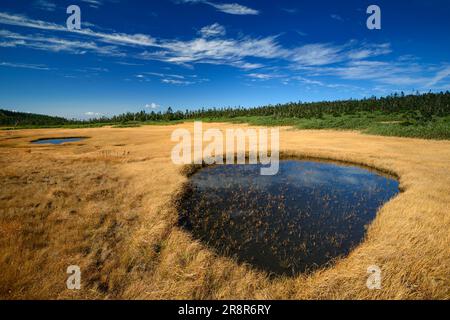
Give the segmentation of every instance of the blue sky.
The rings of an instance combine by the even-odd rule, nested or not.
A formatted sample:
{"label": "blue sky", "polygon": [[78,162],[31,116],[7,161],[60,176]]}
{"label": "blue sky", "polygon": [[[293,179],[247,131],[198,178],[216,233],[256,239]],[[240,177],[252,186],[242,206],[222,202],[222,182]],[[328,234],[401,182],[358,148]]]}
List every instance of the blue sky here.
{"label": "blue sky", "polygon": [[[176,110],[229,106],[251,106],[292,101],[313,101],[386,95],[396,91],[431,91],[450,90],[450,18],[450,0],[345,1],[193,0],[77,0],[66,1],[46,0],[2,0],[0,4],[0,108],[81,118],[143,110],[164,110],[169,106]],[[382,30],[369,30],[366,26],[367,6],[377,4],[382,11]],[[66,8],[72,4],[79,5],[82,14],[81,31],[68,31]]]}

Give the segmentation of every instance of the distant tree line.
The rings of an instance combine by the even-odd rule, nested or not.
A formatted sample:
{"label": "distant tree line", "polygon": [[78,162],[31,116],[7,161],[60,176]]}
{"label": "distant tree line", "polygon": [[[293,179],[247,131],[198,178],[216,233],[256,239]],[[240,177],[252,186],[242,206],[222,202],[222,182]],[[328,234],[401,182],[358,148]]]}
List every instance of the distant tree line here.
{"label": "distant tree line", "polygon": [[404,114],[405,118],[417,121],[430,121],[434,117],[450,116],[450,91],[437,93],[417,94],[406,95],[402,92],[379,98],[375,97],[334,101],[310,102],[294,102],[283,104],[269,105],[251,108],[234,107],[218,108],[204,108],[196,110],[176,111],[169,107],[166,111],[152,112],[141,111],[134,113],[130,112],[110,117],[97,118],[86,121],[70,120],[58,117],[0,110],[0,125],[16,126],[21,125],[53,125],[99,123],[118,123],[160,121],[172,121],[196,119],[204,119],[231,118],[253,116],[271,116],[277,118],[321,118],[325,115],[337,116],[362,112],[380,112],[388,114]]}
{"label": "distant tree line", "polygon": [[55,126],[67,124],[73,122],[61,117],[56,117],[44,115],[29,113],[19,112],[4,110],[0,109],[0,125],[5,126]]}
{"label": "distant tree line", "polygon": [[431,120],[433,116],[441,117],[450,115],[450,91],[447,92],[405,95],[404,93],[396,93],[386,97],[379,98],[375,97],[360,99],[358,100],[354,99],[334,101],[326,101],[309,103],[295,102],[250,108],[237,107],[198,109],[199,110],[173,111],[170,107],[164,112],[148,112],[142,111],[135,113],[126,113],[109,118],[91,119],[92,122],[123,122],[168,121],[184,120],[208,118],[212,119],[219,118],[231,118],[251,116],[271,116],[279,118],[321,118],[325,115],[339,116],[345,114],[354,114],[360,112],[372,112],[379,111],[387,114],[396,113],[403,113],[407,117],[418,119],[425,121]]}

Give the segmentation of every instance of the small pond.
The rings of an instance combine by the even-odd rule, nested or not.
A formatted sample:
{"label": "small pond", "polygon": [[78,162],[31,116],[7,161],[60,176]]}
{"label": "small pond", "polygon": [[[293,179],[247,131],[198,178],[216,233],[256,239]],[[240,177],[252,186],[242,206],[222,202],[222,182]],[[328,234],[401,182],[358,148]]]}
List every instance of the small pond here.
{"label": "small pond", "polygon": [[41,139],[30,142],[33,144],[51,144],[58,145],[66,143],[82,141],[83,140],[87,138],[79,137],[75,137],[71,138],[59,138]]}
{"label": "small pond", "polygon": [[179,224],[192,233],[194,237],[214,248],[217,253],[234,258],[275,275],[293,276],[299,273],[312,271],[328,264],[335,258],[345,256],[363,240],[368,226],[375,217],[379,208],[399,192],[399,181],[371,170],[358,167],[324,162],[287,160],[280,162],[280,172],[274,176],[260,176],[261,165],[220,165],[208,167],[199,171],[192,176],[179,202]]}

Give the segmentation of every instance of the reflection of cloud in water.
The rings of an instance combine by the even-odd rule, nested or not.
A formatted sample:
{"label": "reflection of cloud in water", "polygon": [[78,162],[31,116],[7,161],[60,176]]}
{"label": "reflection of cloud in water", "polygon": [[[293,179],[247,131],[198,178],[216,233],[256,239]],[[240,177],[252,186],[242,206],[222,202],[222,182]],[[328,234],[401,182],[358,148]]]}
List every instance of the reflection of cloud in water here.
{"label": "reflection of cloud in water", "polygon": [[226,165],[207,168],[194,175],[192,182],[198,189],[207,189],[211,188],[230,189],[241,188],[265,191],[271,186],[280,184],[285,185],[291,185],[301,188],[305,188],[342,189],[340,188],[356,189],[361,192],[373,193],[385,184],[386,178],[368,170],[357,167],[347,166],[342,166],[329,163],[298,161],[280,161],[280,172],[274,176],[260,176],[260,165]]}

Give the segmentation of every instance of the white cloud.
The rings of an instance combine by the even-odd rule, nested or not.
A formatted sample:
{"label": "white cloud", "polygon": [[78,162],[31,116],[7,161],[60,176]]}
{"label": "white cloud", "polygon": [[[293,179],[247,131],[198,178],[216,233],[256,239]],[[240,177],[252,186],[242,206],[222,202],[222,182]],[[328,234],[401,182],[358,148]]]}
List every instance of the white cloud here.
{"label": "white cloud", "polygon": [[348,43],[343,45],[323,44],[319,43],[315,44],[308,44],[293,50],[292,53],[291,60],[297,63],[296,67],[313,66],[318,66],[334,64],[345,61],[359,60],[388,54],[392,52],[390,43],[376,44],[364,44],[360,45],[355,41],[351,41]]}
{"label": "white cloud", "polygon": [[156,60],[179,64],[201,63],[229,65],[245,69],[258,68],[262,65],[258,63],[251,63],[244,60],[249,57],[266,59],[281,58],[287,55],[287,51],[280,46],[276,41],[276,37],[269,37],[257,39],[246,37],[236,39],[199,38],[187,41],[175,40],[162,40],[158,43],[163,50],[153,51],[145,51],[138,56],[143,59]]}
{"label": "white cloud", "polygon": [[368,58],[382,55],[386,55],[392,52],[390,43],[385,43],[381,44],[373,44],[365,45],[361,48],[350,51],[348,55],[350,59],[355,60],[367,59]]}
{"label": "white cloud", "polygon": [[259,11],[236,3],[224,4],[217,4],[209,2],[206,3],[208,4],[220,11],[228,14],[237,15],[258,15]]}
{"label": "white cloud", "polygon": [[0,67],[1,67],[20,68],[38,70],[51,70],[48,66],[40,64],[28,64],[18,63],[4,62],[0,62]]}
{"label": "white cloud", "polygon": [[364,80],[386,85],[392,85],[405,87],[409,86],[413,86],[417,89],[427,89],[433,87],[445,79],[450,76],[450,66],[438,67],[430,67],[423,65],[406,63],[397,61],[389,62],[385,61],[361,60],[359,61],[350,61],[338,66],[328,66],[305,69],[315,76],[331,76],[346,80]]}
{"label": "white cloud", "polygon": [[12,25],[50,31],[66,32],[68,33],[96,38],[101,41],[118,45],[154,46],[156,46],[155,40],[147,35],[139,34],[133,34],[133,35],[121,33],[111,33],[97,32],[90,29],[75,30],[69,31],[65,26],[40,20],[31,19],[25,16],[5,13],[0,12],[0,24]]}
{"label": "white cloud", "polygon": [[344,58],[342,54],[339,54],[342,52],[343,48],[339,46],[334,46],[330,44],[310,44],[294,49],[291,56],[292,61],[296,63],[300,66],[314,66],[325,65],[339,62],[343,60]]}
{"label": "white cloud", "polygon": [[135,76],[142,81],[150,81],[148,77],[155,77],[159,78],[161,83],[167,84],[178,85],[191,85],[206,82],[210,80],[205,78],[199,78],[196,74],[192,75],[186,74],[188,75],[169,74],[157,72],[144,72]]}
{"label": "white cloud", "polygon": [[258,15],[259,11],[239,4],[237,3],[225,3],[221,4],[205,0],[181,0],[181,2],[186,3],[199,3],[208,5],[224,13],[235,15]]}
{"label": "white cloud", "polygon": [[[226,35],[225,28],[217,23],[206,26],[199,31],[200,35],[189,40],[169,39],[159,39],[143,34],[128,34],[105,30],[99,32],[97,27],[69,33],[65,26],[49,22],[29,18],[25,16],[0,12],[0,24],[10,25],[40,30],[39,34],[23,34],[0,29],[0,47],[23,47],[54,52],[66,52],[74,54],[85,54],[89,52],[101,55],[136,58],[146,60],[155,60],[187,66],[199,63],[231,66],[245,70],[260,69],[256,72],[249,71],[248,77],[261,80],[268,79],[273,72],[268,72],[266,67],[275,59],[291,72],[302,71],[313,84],[320,85],[319,81],[310,77],[323,76],[330,76],[346,80],[367,80],[387,85],[409,85],[419,88],[440,85],[450,76],[450,65],[433,66],[417,63],[415,57],[404,56],[394,61],[373,61],[375,57],[387,56],[392,50],[390,43],[361,43],[354,40],[343,44],[323,43],[307,43],[301,46],[289,47],[281,45],[277,36],[256,37],[244,36],[232,37]],[[161,74],[159,80],[166,84],[185,85],[199,83],[200,79],[186,78],[180,76]],[[65,34],[65,38],[57,37],[57,33]],[[142,71],[142,79],[146,78]]]}
{"label": "white cloud", "polygon": [[98,117],[104,115],[101,113],[97,112],[93,112],[89,111],[91,112],[85,112],[84,115],[90,117]]}
{"label": "white cloud", "polygon": [[224,36],[226,33],[226,31],[224,27],[217,23],[214,23],[214,24],[207,26],[203,27],[199,32],[200,35],[205,38],[221,36]]}
{"label": "white cloud", "polygon": [[344,20],[340,15],[336,14],[331,14],[330,17],[335,20],[343,22],[341,21],[345,21]]}
{"label": "white cloud", "polygon": [[236,63],[239,65],[235,65],[233,66],[238,67],[242,69],[247,70],[259,69],[264,67],[264,65],[256,63],[251,63],[239,61],[239,62]]}
{"label": "white cloud", "polygon": [[[146,75],[154,76],[158,77],[167,78],[185,79],[187,76],[180,75],[174,74],[169,74],[154,72],[145,72]],[[194,77],[196,76],[192,76],[190,77]]]}
{"label": "white cloud", "polygon": [[434,86],[438,83],[447,78],[450,76],[450,66],[446,66],[443,70],[438,71],[434,77],[429,81],[427,85],[430,87]]}
{"label": "white cloud", "polygon": [[298,11],[298,9],[294,8],[282,8],[281,10],[290,14],[296,14]]}
{"label": "white cloud", "polygon": [[194,84],[194,82],[185,80],[180,80],[169,78],[166,78],[161,80],[161,82],[165,84],[183,85],[189,85]]}
{"label": "white cloud", "polygon": [[156,109],[160,107],[159,105],[153,102],[149,104],[147,104],[145,105],[145,109]]}
{"label": "white cloud", "polygon": [[66,52],[74,54],[84,54],[88,52],[94,52],[101,55],[104,55],[120,57],[126,55],[115,46],[101,46],[93,41],[86,41],[68,40],[59,38],[40,35],[24,35],[3,30],[0,30],[0,37],[4,40],[0,43],[0,47],[25,47],[38,50],[57,52]]}
{"label": "white cloud", "polygon": [[34,2],[34,7],[35,7],[41,10],[48,11],[55,11],[57,7],[56,4],[47,0],[38,0]]}
{"label": "white cloud", "polygon": [[272,74],[256,73],[249,73],[251,74],[247,74],[247,78],[248,77],[258,80],[269,80],[280,76]]}
{"label": "white cloud", "polygon": [[[184,41],[180,40],[158,39],[142,34],[133,34],[96,32],[86,28],[74,34],[93,38],[99,41],[113,44],[113,46],[103,47],[93,41],[89,42],[62,40],[51,37],[47,38],[34,36],[34,39],[22,39],[18,38],[16,42],[6,42],[0,43],[1,46],[27,46],[44,50],[59,51],[71,51],[75,53],[83,53],[90,51],[110,55],[124,55],[116,46],[125,46],[139,48],[154,48],[154,50],[148,49],[136,55],[137,58],[148,60],[158,60],[177,64],[188,65],[194,63],[223,64],[237,67],[246,70],[264,67],[262,62],[247,61],[248,58],[267,59],[281,59],[289,61],[298,67],[325,65],[353,59],[361,59],[390,52],[389,44],[375,45],[364,45],[359,48],[353,43],[345,45],[320,44],[307,44],[301,47],[286,49],[279,44],[276,36],[253,38],[244,36],[236,39],[230,38],[222,38],[225,34],[225,28],[217,23],[201,28],[202,37]],[[66,27],[43,21],[30,19],[23,16],[0,13],[0,23],[54,31],[67,31]]]}
{"label": "white cloud", "polygon": [[83,2],[88,3],[90,7],[95,8],[99,8],[102,4],[103,6],[103,2],[99,0],[80,0]]}
{"label": "white cloud", "polygon": [[299,81],[305,84],[310,85],[323,87],[335,89],[335,88],[339,88],[358,89],[363,89],[358,87],[350,85],[338,84],[333,84],[327,83],[323,81],[312,79],[300,76],[295,76],[287,80],[292,80]]}

